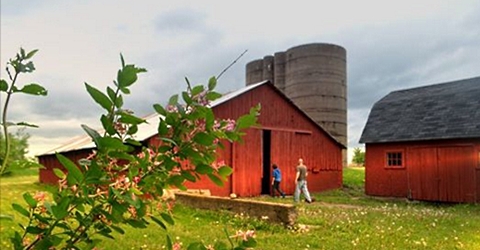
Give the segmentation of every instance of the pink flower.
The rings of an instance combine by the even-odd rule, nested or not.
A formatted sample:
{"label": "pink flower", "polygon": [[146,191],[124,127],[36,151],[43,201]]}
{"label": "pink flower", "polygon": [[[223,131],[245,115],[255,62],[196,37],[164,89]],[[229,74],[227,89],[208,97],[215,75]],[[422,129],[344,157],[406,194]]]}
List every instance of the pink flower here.
{"label": "pink flower", "polygon": [[181,243],[177,242],[173,244],[172,249],[175,250],[180,250],[182,246]]}
{"label": "pink flower", "polygon": [[174,113],[178,112],[178,110],[176,106],[172,105],[167,105],[166,110],[168,111],[166,112]]}
{"label": "pink flower", "polygon": [[245,232],[241,231],[243,230],[238,230],[235,235],[231,236],[231,238],[240,238],[244,241],[248,241],[250,238],[254,238],[255,236],[255,231],[253,230],[248,230]]}
{"label": "pink flower", "polygon": [[34,196],[33,197],[36,201],[40,202],[45,200],[46,194],[45,192],[36,192]]}
{"label": "pink flower", "polygon": [[134,183],[138,184],[141,180],[141,177],[137,176],[136,175],[133,179]]}
{"label": "pink flower", "polygon": [[227,119],[226,121],[227,123],[224,128],[227,132],[233,131],[234,130],[236,125],[236,121],[231,119]]}
{"label": "pink flower", "polygon": [[225,161],[221,160],[223,161],[217,162],[213,162],[212,167],[213,168],[218,171],[219,169],[220,168],[224,166],[225,166]]}

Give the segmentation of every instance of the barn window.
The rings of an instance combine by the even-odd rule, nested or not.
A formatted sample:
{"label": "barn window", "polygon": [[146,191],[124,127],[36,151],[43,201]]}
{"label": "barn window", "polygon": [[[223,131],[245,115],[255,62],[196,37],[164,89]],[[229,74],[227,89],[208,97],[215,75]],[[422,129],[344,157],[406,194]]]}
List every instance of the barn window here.
{"label": "barn window", "polygon": [[403,157],[403,152],[399,151],[395,151],[397,152],[387,152],[386,155],[386,167],[396,167],[394,168],[402,167],[404,166]]}

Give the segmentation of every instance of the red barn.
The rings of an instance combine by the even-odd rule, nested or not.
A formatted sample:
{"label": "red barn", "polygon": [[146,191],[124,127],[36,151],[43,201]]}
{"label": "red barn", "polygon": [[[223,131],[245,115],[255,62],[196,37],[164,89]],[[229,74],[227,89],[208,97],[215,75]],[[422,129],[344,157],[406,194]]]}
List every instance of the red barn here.
{"label": "red barn", "polygon": [[392,92],[374,104],[359,142],[366,144],[366,173],[365,188],[366,194],[376,196],[405,197],[416,200],[451,202],[480,202],[480,77]]}
{"label": "red barn", "polygon": [[[292,194],[294,190],[295,167],[299,158],[302,157],[309,168],[308,182],[310,191],[315,192],[342,187],[342,151],[345,147],[318,125],[302,111],[280,91],[268,81],[264,81],[225,95],[211,104],[213,111],[217,118],[226,119],[236,119],[240,116],[249,112],[250,108],[260,103],[261,107],[259,121],[260,127],[251,128],[247,130],[242,143],[228,143],[219,154],[217,162],[223,161],[233,168],[233,173],[223,187],[218,187],[207,178],[186,185],[192,189],[209,189],[213,195],[224,196],[234,193],[240,196],[255,196],[271,193],[271,164],[276,163],[282,171],[283,179],[280,187],[288,194]],[[77,140],[40,156],[38,161],[46,167],[40,173],[40,182],[55,182],[55,177],[51,170],[56,167],[61,167],[55,156],[56,151],[74,160],[78,160],[85,157],[90,153],[94,146],[89,138],[84,137],[83,141]],[[158,116],[154,115],[148,118],[149,125],[140,125],[137,140],[145,141],[148,145],[155,143],[158,120]]]}

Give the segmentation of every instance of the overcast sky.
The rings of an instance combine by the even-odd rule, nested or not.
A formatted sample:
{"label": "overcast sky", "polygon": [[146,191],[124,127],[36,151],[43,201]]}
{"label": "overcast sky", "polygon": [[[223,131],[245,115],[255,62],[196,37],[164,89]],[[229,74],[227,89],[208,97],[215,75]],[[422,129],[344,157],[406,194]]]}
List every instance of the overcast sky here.
{"label": "overcast sky", "polygon": [[[1,78],[6,79],[5,67],[7,60],[15,55],[21,46],[27,50],[40,49],[33,59],[38,70],[19,79],[19,83],[38,82],[49,90],[48,97],[17,95],[13,97],[8,118],[12,121],[24,121],[36,124],[41,128],[27,130],[30,135],[30,152],[36,156],[84,133],[79,124],[86,124],[96,128],[100,126],[97,121],[102,111],[90,98],[84,87],[84,81],[102,90],[113,81],[120,66],[120,52],[124,55],[125,61],[147,69],[148,73],[141,75],[138,84],[133,87],[131,96],[126,97],[126,106],[141,116],[153,113],[153,103],[165,103],[168,97],[185,89],[184,77],[188,77],[192,83],[206,83],[209,77],[217,75],[243,52],[249,50],[220,79],[218,91],[225,92],[245,87],[245,65],[249,62],[305,43],[334,43],[347,49],[348,115],[348,139],[350,148],[363,146],[358,141],[372,105],[388,93],[395,90],[480,76],[480,0],[446,1],[407,0],[397,1],[372,0],[354,1],[171,1],[17,0],[1,0]],[[1,99],[2,106],[6,97],[2,94]]]}

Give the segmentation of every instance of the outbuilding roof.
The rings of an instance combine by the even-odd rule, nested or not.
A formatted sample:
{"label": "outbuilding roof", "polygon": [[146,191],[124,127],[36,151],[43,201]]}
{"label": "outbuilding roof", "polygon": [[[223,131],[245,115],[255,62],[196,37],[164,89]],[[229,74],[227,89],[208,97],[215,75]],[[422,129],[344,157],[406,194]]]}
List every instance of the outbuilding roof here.
{"label": "outbuilding roof", "polygon": [[472,78],[391,92],[373,105],[359,142],[361,143],[395,142],[444,139],[473,138],[480,138],[480,77]]}

